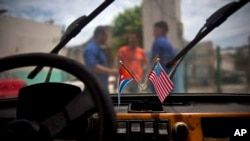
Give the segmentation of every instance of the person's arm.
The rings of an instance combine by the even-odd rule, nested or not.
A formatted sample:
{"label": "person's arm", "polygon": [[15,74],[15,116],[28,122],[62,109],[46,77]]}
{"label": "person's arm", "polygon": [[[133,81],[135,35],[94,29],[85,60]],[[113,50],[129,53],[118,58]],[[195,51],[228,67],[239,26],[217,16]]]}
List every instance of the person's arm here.
{"label": "person's arm", "polygon": [[153,64],[154,66],[156,59],[162,57],[160,55],[161,53],[160,44],[159,40],[155,40],[153,44],[151,58],[150,62],[152,66]]}
{"label": "person's arm", "polygon": [[115,68],[110,68],[103,66],[99,64],[96,64],[93,68],[93,70],[97,73],[101,74],[116,75],[118,72],[119,71]]}
{"label": "person's arm", "polygon": [[168,63],[168,61],[169,61],[175,56],[175,52],[173,47],[169,41],[165,43],[164,46],[167,46],[163,49],[165,50],[161,52],[164,52],[164,57],[166,61],[165,60],[164,64]]}
{"label": "person's arm", "polygon": [[114,68],[110,68],[103,66],[99,64],[96,56],[98,55],[98,51],[93,47],[92,46],[88,48],[84,51],[84,57],[85,63],[88,67],[92,68],[94,72],[101,74],[116,75],[118,72],[118,70]]}

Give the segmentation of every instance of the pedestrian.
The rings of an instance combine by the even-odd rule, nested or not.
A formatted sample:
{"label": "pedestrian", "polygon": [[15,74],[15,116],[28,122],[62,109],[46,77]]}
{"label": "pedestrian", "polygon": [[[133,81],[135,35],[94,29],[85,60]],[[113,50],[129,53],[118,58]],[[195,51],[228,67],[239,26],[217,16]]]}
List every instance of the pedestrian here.
{"label": "pedestrian", "polygon": [[[155,64],[156,60],[156,58],[159,58],[159,63],[160,61],[161,66],[165,66],[175,55],[175,52],[172,46],[172,45],[168,39],[167,36],[169,30],[167,22],[163,21],[159,21],[155,23],[153,29],[154,40],[151,51],[151,65]],[[155,92],[155,90],[152,84],[149,86],[150,90],[150,91]],[[169,68],[163,67],[166,73],[169,74],[170,70]],[[172,78],[173,83],[175,83],[173,79]]]}
{"label": "pedestrian", "polygon": [[138,91],[138,84],[136,83],[140,83],[144,80],[143,79],[146,69],[147,63],[147,59],[145,53],[143,49],[139,44],[139,38],[137,32],[133,31],[132,31],[128,33],[128,44],[120,47],[117,53],[117,58],[122,61],[124,65],[126,65],[134,77],[135,80],[130,84],[127,85],[124,91],[130,92],[134,92]]}
{"label": "pedestrian", "polygon": [[116,68],[112,68],[108,67],[107,57],[102,47],[106,42],[108,37],[107,30],[106,26],[99,26],[94,30],[93,37],[87,44],[83,51],[83,55],[84,61],[86,66],[92,69],[95,74],[97,75],[100,80],[100,82],[108,88],[109,83],[108,81],[108,77],[111,75],[117,75],[118,71],[118,69]]}

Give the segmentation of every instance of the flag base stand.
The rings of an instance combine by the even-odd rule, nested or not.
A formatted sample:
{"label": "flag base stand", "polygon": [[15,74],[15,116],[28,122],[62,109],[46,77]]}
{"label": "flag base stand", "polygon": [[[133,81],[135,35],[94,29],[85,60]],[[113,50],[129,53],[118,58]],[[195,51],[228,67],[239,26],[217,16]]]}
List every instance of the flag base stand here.
{"label": "flag base stand", "polygon": [[160,113],[165,112],[163,108],[163,105],[160,103],[154,102],[150,102],[146,100],[143,101],[133,102],[129,104],[128,111],[128,113]]}

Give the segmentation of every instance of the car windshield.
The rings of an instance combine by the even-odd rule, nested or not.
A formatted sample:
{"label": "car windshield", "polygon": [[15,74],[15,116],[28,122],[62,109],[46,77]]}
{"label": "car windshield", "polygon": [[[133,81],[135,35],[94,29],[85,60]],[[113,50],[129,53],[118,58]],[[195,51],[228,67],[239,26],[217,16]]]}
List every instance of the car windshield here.
{"label": "car windshield", "polygon": [[[213,30],[204,38],[200,41],[183,57],[176,70],[171,67],[166,66],[169,62],[193,40],[206,21],[216,10],[233,1],[229,0],[212,1],[208,0],[127,0],[125,1],[117,0],[113,2],[84,27],[78,35],[68,42],[64,48],[60,50],[59,54],[80,62],[91,70],[105,87],[109,90],[110,94],[129,94],[134,95],[164,93],[176,94],[183,93],[221,93],[250,94],[250,15],[250,4],[248,3],[233,14],[221,25]],[[0,57],[4,57],[16,54],[39,52],[50,52],[58,43],[69,25],[79,17],[84,15],[89,16],[104,0],[74,0],[70,1],[60,0],[56,0],[52,1],[46,0],[39,1],[35,0],[0,0]],[[18,95],[18,90],[24,86],[44,82],[50,68],[46,67],[33,79],[26,78],[36,66],[13,69],[5,72],[1,72],[0,83],[0,98],[5,98],[9,95],[13,96]],[[61,82],[76,85],[84,89],[84,85],[75,77],[61,70],[53,69],[50,79],[51,82]]]}

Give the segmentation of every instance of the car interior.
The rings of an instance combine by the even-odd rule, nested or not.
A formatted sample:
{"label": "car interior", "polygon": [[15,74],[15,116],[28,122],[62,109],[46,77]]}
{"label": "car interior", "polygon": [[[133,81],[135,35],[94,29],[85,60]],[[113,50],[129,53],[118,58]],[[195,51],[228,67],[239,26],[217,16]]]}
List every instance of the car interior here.
{"label": "car interior", "polygon": [[[84,141],[93,140],[104,141],[109,140],[132,141],[246,141],[250,141],[250,81],[249,76],[250,36],[250,32],[248,28],[247,34],[249,42],[246,46],[246,56],[245,64],[242,65],[246,67],[245,75],[237,75],[230,77],[233,80],[239,80],[228,87],[228,91],[224,90],[220,80],[213,82],[213,88],[206,87],[207,81],[201,81],[201,85],[199,91],[192,90],[179,93],[174,91],[168,95],[162,103],[156,93],[147,91],[141,92],[123,93],[119,94],[116,90],[113,94],[107,89],[90,68],[78,61],[69,57],[58,54],[75,36],[77,36],[86,25],[91,25],[93,20],[100,14],[111,6],[114,0],[105,0],[98,5],[89,15],[83,15],[76,19],[68,26],[58,42],[50,52],[34,52],[14,54],[12,55],[0,56],[0,73],[11,72],[10,70],[17,70],[21,68],[30,68],[25,76],[28,79],[34,79],[42,70],[46,70],[46,80],[35,84],[28,83],[19,89],[17,97],[0,98],[0,140],[13,141],[19,140],[34,141],[45,141],[49,140],[60,141],[69,140]],[[237,1],[224,1],[223,5],[216,10],[210,12],[206,19],[205,23],[201,28],[195,27],[198,32],[194,38],[186,43],[169,62],[161,67],[168,67],[172,70],[168,75],[172,78],[173,75],[178,74],[178,69],[193,50],[198,49],[200,46],[194,47],[213,30],[221,28],[228,21],[242,22],[233,19],[232,15],[245,8],[249,8],[249,0],[239,0]],[[81,87],[68,83],[49,81],[53,76],[52,71],[60,70],[71,75],[85,87]],[[198,83],[191,84],[191,81],[187,81],[187,86],[192,86],[196,87]],[[224,83],[228,82],[229,77],[223,77]],[[249,28],[249,15],[246,14],[246,19]],[[236,86],[245,86],[239,92]],[[220,77],[218,73],[212,74],[216,78]],[[227,76],[225,72],[221,72],[220,75]],[[196,56],[196,60],[200,60],[201,56]],[[222,65],[228,62],[220,60]],[[239,67],[237,68],[234,72],[240,72]],[[190,63],[187,68],[193,68]],[[1,86],[0,91],[5,90]]]}

